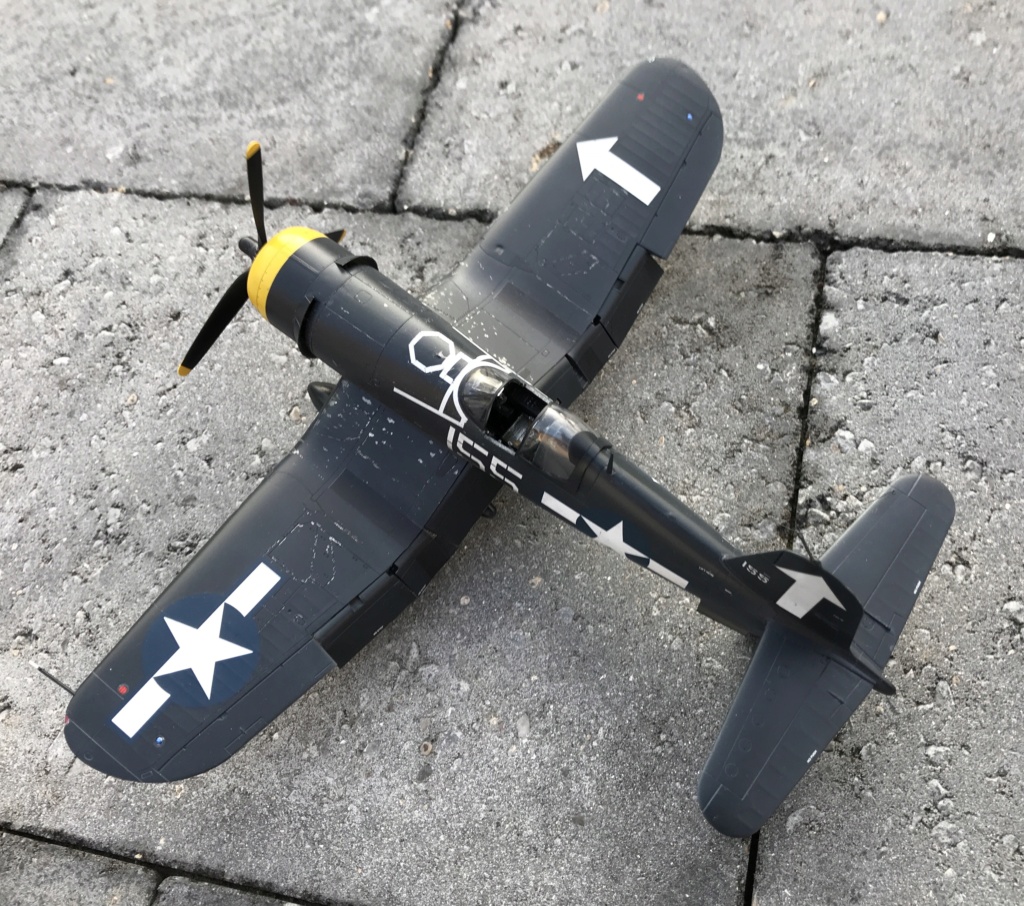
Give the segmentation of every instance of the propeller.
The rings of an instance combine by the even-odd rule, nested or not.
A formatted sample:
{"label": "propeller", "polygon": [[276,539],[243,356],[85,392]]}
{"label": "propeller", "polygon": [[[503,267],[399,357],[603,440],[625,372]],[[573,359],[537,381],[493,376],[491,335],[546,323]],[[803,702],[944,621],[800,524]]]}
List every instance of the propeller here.
{"label": "propeller", "polygon": [[[247,282],[249,271],[248,267],[229,286],[204,324],[178,367],[178,374],[183,377],[189,374],[209,350],[227,326],[244,306],[248,299]],[[258,141],[251,141],[246,150],[246,164],[248,185],[253,217],[257,234],[257,241],[245,236],[239,242],[240,249],[252,260],[267,241],[264,214],[264,195],[261,146]],[[342,229],[325,234],[334,241],[339,242],[344,238],[346,231]]]}

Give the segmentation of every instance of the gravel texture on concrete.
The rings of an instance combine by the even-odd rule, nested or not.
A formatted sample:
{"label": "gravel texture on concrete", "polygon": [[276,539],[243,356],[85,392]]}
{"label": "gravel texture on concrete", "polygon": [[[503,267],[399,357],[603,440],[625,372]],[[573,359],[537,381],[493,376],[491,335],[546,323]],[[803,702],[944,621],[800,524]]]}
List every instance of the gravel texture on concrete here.
{"label": "gravel texture on concrete", "polygon": [[794,902],[883,904],[924,902],[994,904],[1019,903],[1024,895],[1024,817],[1020,808],[1024,771],[1021,676],[1024,637],[1021,439],[1024,398],[1024,262],[854,251],[830,258],[801,498],[808,540],[824,549],[894,475],[929,470],[949,485],[959,508],[951,533],[886,672],[899,691],[892,699],[872,695],[815,768],[760,836],[757,901],[764,906]]}
{"label": "gravel texture on concrete", "polygon": [[[255,316],[246,313],[186,381],[172,372],[178,355],[240,263],[230,244],[247,219],[244,206],[81,193],[41,193],[3,251],[4,293],[18,314],[1,366],[11,399],[3,416],[0,570],[7,607],[0,616],[0,691],[8,706],[0,718],[0,820],[22,830],[70,838],[124,856],[295,897],[372,903],[513,901],[651,902],[685,893],[705,902],[733,902],[746,876],[746,845],[714,834],[693,799],[696,779],[741,673],[748,649],[742,640],[695,615],[688,598],[508,494],[416,604],[345,669],[329,677],[224,767],[183,783],[152,787],[106,779],[73,760],[60,733],[65,694],[30,668],[32,658],[75,686],[297,437],[313,412],[302,396],[306,381],[323,375]],[[782,541],[799,436],[818,257],[810,248],[692,237],[682,243],[628,342],[580,403],[581,414],[740,544],[776,548]],[[375,251],[383,269],[414,289],[444,272],[477,240],[479,226],[360,214],[348,218],[355,248]],[[276,226],[287,219],[333,227],[337,212],[272,211]]]}
{"label": "gravel texture on concrete", "polygon": [[281,900],[277,898],[212,884],[177,876],[168,878],[161,882],[151,906],[280,906]]}
{"label": "gravel texture on concrete", "polygon": [[37,906],[41,903],[59,904],[63,906],[92,906],[96,904],[117,904],[121,906],[148,906],[152,904],[159,877],[156,873],[145,868],[109,858],[0,832],[0,900],[6,906]]}
{"label": "gravel texture on concrete", "polygon": [[726,138],[721,165],[696,213],[697,221],[757,232],[818,230],[848,236],[993,247],[1023,242],[1024,218],[1018,200],[1024,193],[1024,171],[1018,166],[1020,137],[1018,98],[1024,93],[1024,17],[1015,4],[917,0],[888,7],[872,3],[772,5],[701,0],[684,4],[526,0],[514,3],[468,3],[436,92],[431,93],[425,123],[399,203],[433,209],[500,211],[547,155],[565,139],[618,75],[644,56],[665,55],[683,58],[703,76],[721,104]]}
{"label": "gravel texture on concrete", "polygon": [[433,64],[451,36],[453,10],[447,0],[393,0],[342,8],[323,0],[262,4],[234,1],[211,4],[196,0],[159,4],[98,0],[85,4],[47,0],[8,9],[0,41],[0,120],[3,125],[4,157],[0,179],[43,184],[122,186],[138,192],[240,197],[246,192],[242,153],[249,139],[260,138],[276,163],[276,175],[267,195],[314,202],[341,201],[364,208],[387,206],[419,118],[423,92],[431,84]]}

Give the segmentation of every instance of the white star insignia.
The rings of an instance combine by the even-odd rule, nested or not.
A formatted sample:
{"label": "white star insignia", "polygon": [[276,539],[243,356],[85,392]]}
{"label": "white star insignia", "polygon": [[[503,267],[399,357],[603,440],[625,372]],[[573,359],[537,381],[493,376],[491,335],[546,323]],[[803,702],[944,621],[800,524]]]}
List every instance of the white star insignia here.
{"label": "white star insignia", "polygon": [[823,599],[829,601],[845,611],[845,608],[835,595],[822,576],[808,574],[798,571],[777,567],[782,572],[794,580],[794,584],[778,599],[778,606],[802,619],[809,611]]}
{"label": "white star insignia", "polygon": [[191,670],[208,698],[211,698],[215,667],[218,662],[253,653],[250,649],[221,638],[220,633],[225,604],[221,604],[199,627],[193,627],[170,618],[163,617],[179,648],[153,676],[161,676],[186,670]]}
{"label": "white star insignia", "polygon": [[621,521],[616,525],[608,529],[604,529],[595,523],[584,517],[584,521],[595,534],[595,541],[613,550],[622,555],[629,555],[646,558],[647,555],[627,544],[624,540],[623,533],[624,523]]}

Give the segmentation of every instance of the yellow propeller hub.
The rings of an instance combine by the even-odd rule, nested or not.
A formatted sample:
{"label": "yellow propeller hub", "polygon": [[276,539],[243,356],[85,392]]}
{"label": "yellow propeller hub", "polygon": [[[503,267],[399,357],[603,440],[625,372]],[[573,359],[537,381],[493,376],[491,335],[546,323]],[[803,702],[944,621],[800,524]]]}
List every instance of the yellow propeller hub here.
{"label": "yellow propeller hub", "polygon": [[323,233],[313,229],[299,226],[286,228],[270,238],[257,254],[250,268],[247,280],[247,290],[249,298],[254,306],[265,319],[267,299],[273,282],[284,265],[296,251],[310,241],[320,238],[325,238]]}

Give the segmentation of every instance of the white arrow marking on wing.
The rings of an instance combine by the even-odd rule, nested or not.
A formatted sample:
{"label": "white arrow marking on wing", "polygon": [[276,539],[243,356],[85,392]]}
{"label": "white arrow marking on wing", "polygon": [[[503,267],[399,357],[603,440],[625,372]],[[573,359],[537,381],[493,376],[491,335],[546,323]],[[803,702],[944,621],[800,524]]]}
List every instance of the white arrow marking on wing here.
{"label": "white arrow marking on wing", "polygon": [[577,147],[582,174],[584,181],[595,170],[603,174],[646,205],[650,204],[661,190],[659,186],[621,158],[613,154],[611,150],[618,140],[618,136],[578,142]]}

